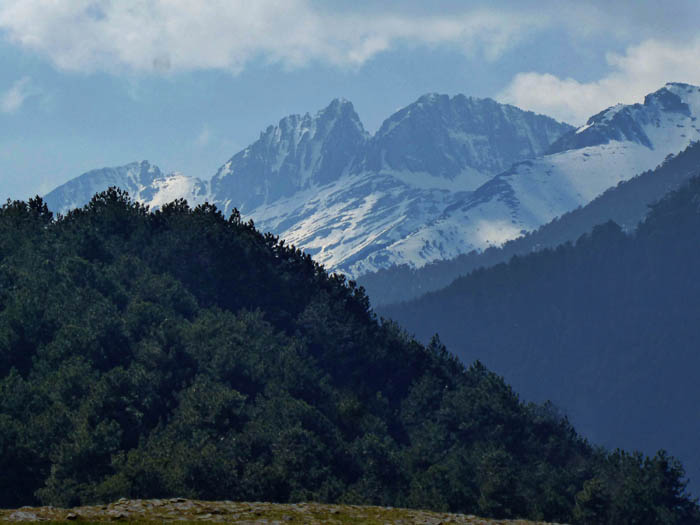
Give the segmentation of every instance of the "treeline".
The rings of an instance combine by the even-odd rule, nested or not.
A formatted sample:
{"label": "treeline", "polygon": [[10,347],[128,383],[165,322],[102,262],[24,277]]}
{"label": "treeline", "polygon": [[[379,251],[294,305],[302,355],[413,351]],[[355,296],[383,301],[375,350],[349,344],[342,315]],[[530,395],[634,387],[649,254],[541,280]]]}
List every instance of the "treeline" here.
{"label": "treeline", "polygon": [[589,446],[550,405],[523,404],[504,381],[477,362],[466,369],[436,338],[426,347],[409,338],[393,323],[376,321],[363,290],[316,265],[308,256],[242,221],[236,212],[228,219],[211,205],[191,209],[181,200],[152,213],[112,188],[82,208],[55,219],[40,199],[9,202],[0,209],[0,506],[9,507],[39,503],[61,506],[109,501],[123,496],[143,498],[177,496],[206,499],[349,502],[448,510],[500,517],[524,517],[577,523],[698,523],[700,510],[684,491],[684,471],[677,461],[661,452],[652,458]]}
{"label": "treeline", "polygon": [[418,269],[405,265],[396,266],[359,276],[357,280],[366,289],[375,307],[411,300],[448,286],[456,279],[480,268],[487,268],[508,261],[514,256],[522,256],[568,242],[574,242],[583,234],[590,233],[594,226],[613,220],[626,231],[633,231],[648,212],[649,207],[670,192],[679,188],[694,176],[700,175],[700,143],[696,142],[678,154],[669,157],[658,168],[643,173],[608,190],[585,206],[564,214],[534,231],[506,243],[500,247],[491,247],[481,252],[475,251],[447,260],[436,261]]}
{"label": "treeline", "polygon": [[467,362],[478,359],[502,376],[527,400],[551,400],[564,409],[581,432],[598,443],[650,451],[663,447],[682,459],[688,471],[692,489],[700,493],[699,413],[700,327],[700,179],[696,179],[653,206],[646,220],[630,236],[612,221],[599,226],[576,242],[522,257],[513,257],[510,262],[460,278],[446,289],[382,311],[424,341],[437,330],[451,350]]}

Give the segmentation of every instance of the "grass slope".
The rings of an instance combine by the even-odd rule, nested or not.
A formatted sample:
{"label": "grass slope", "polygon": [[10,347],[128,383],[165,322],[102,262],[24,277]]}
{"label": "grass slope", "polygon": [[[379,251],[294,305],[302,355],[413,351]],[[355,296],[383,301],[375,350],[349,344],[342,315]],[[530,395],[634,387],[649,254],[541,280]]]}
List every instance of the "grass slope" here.
{"label": "grass slope", "polygon": [[60,509],[52,507],[27,507],[11,510],[0,510],[0,522],[49,520],[53,522],[109,522],[118,521],[141,522],[212,522],[305,525],[325,524],[352,525],[418,524],[425,525],[451,524],[488,525],[536,525],[545,523],[520,520],[492,520],[471,515],[443,513],[387,507],[348,505],[334,505],[314,503],[280,504],[253,502],[209,501],[189,500],[182,497],[168,499],[134,500],[121,499],[108,505],[88,506],[67,509]]}

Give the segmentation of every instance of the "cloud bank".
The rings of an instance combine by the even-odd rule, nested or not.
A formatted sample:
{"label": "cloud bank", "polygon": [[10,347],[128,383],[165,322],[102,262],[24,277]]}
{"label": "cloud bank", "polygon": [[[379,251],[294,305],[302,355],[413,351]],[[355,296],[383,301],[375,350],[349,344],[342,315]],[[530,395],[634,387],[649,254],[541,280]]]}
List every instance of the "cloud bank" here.
{"label": "cloud bank", "polygon": [[[399,48],[448,47],[492,62],[535,34],[559,29],[581,44],[605,37],[631,43],[624,53],[609,53],[606,58],[609,73],[595,81],[587,82],[557,76],[551,71],[528,71],[525,66],[497,96],[499,100],[577,124],[611,104],[641,101],[644,95],[672,80],[700,84],[700,39],[695,21],[700,13],[696,0],[679,0],[661,9],[656,2],[590,0],[585,3],[567,0],[472,1],[453,10],[405,0],[382,12],[376,4],[339,9],[338,2],[303,0],[0,0],[0,33],[6,40],[46,58],[60,70],[87,73],[98,71],[166,75],[182,72],[217,69],[239,74],[250,62],[275,64],[289,70],[315,63],[342,68],[358,68],[378,54]],[[27,96],[28,81],[23,79],[0,98],[0,111],[17,111]],[[671,33],[678,39],[674,43],[666,40]],[[543,37],[543,45],[553,42]]]}
{"label": "cloud bank", "polygon": [[624,54],[609,53],[606,58],[612,72],[597,81],[582,83],[570,78],[563,79],[548,73],[527,72],[519,73],[498,97],[502,101],[552,116],[577,125],[583,124],[587,118],[616,103],[640,103],[645,95],[660,88],[667,82],[682,82],[700,85],[700,36],[681,43],[650,39],[628,48]]}
{"label": "cloud bank", "polygon": [[223,69],[239,73],[251,60],[260,59],[292,68],[316,61],[342,67],[357,67],[378,54],[398,45],[454,46],[466,53],[481,53],[488,59],[494,59],[530,30],[542,24],[543,17],[483,8],[460,14],[417,15],[376,12],[368,15],[350,11],[341,14],[321,11],[307,0],[211,0],[194,2],[189,0],[5,0],[0,5],[0,29],[11,42],[46,56],[60,69],[73,71],[128,70],[160,73],[210,69]]}

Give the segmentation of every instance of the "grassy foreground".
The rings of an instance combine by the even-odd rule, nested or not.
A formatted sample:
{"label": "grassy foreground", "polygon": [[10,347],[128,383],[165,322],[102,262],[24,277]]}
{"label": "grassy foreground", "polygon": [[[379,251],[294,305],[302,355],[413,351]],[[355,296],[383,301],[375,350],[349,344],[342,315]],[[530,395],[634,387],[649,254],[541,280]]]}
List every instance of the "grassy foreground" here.
{"label": "grassy foreground", "polygon": [[61,509],[53,507],[24,507],[12,510],[0,510],[0,522],[33,521],[70,522],[76,521],[89,522],[124,521],[132,522],[203,521],[255,524],[343,524],[414,524],[431,525],[446,524],[521,525],[543,523],[520,520],[494,520],[481,518],[471,515],[441,513],[386,507],[347,505],[334,505],[314,503],[282,504],[261,503],[257,502],[247,503],[224,501],[214,502],[172,498],[168,499],[134,500],[121,499],[108,505],[78,507],[71,509]]}

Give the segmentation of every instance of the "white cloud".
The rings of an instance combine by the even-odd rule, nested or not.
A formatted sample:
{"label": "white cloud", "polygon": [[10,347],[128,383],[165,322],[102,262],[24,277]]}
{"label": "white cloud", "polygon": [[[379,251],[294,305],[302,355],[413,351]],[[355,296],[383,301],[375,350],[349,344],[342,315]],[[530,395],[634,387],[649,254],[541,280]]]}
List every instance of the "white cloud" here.
{"label": "white cloud", "polygon": [[609,53],[607,57],[611,72],[597,81],[581,83],[571,78],[563,79],[548,73],[527,72],[516,75],[512,81],[497,98],[523,108],[547,114],[574,124],[583,124],[588,117],[616,103],[640,103],[645,95],[658,89],[668,82],[683,82],[700,85],[700,36],[681,43],[674,43],[651,39],[628,48],[624,54]]}
{"label": "white cloud", "polygon": [[197,136],[195,142],[197,146],[202,147],[206,146],[210,141],[212,137],[209,128],[205,125]]}
{"label": "white cloud", "polygon": [[23,77],[15,82],[9,89],[0,95],[0,110],[4,113],[12,113],[20,109],[26,98],[31,95],[30,82],[30,77]]}
{"label": "white cloud", "polygon": [[308,0],[209,0],[205,1],[177,0],[3,0],[0,4],[0,28],[10,41],[47,56],[58,68],[77,71],[114,70],[124,69],[159,73],[203,69],[224,69],[237,73],[251,60],[260,59],[290,67],[298,67],[316,61],[343,67],[356,67],[378,54],[399,45],[450,45],[469,53],[481,53],[488,59],[494,59],[526,34],[544,23],[543,17],[486,8],[474,9],[468,12],[430,15],[412,14],[343,12],[322,11]]}

